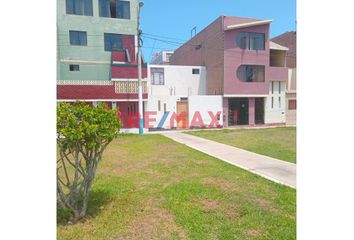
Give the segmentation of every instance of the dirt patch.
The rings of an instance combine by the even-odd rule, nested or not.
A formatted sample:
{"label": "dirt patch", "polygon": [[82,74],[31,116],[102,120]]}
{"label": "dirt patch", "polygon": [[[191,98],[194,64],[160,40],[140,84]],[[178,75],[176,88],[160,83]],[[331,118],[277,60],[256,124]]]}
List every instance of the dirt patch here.
{"label": "dirt patch", "polygon": [[224,214],[228,216],[230,220],[235,220],[239,218],[240,216],[240,210],[239,205],[235,203],[235,204],[230,205],[225,207],[223,210]]}
{"label": "dirt patch", "polygon": [[254,196],[250,197],[249,198],[250,202],[251,201],[260,207],[268,210],[273,213],[277,213],[279,210],[273,207],[271,201],[268,200],[263,198],[259,198]]}
{"label": "dirt patch", "polygon": [[220,212],[226,216],[231,220],[235,220],[239,218],[240,216],[239,205],[236,203],[233,204],[229,203],[226,204],[217,200],[209,199],[203,199],[197,198],[199,199],[194,199],[193,202],[201,207],[205,212],[209,212],[214,211]]}
{"label": "dirt patch", "polygon": [[204,178],[202,179],[202,183],[212,185],[221,188],[223,190],[232,190],[239,189],[239,187],[238,185],[227,181],[223,179],[218,178],[214,178],[210,177],[208,178]]}
{"label": "dirt patch", "polygon": [[171,239],[173,235],[173,237],[177,239],[187,239],[187,235],[184,229],[175,222],[173,215],[168,212],[164,209],[157,206],[156,201],[150,199],[136,214],[136,216],[132,222],[128,226],[126,231],[115,238],[115,239],[120,240],[137,240],[166,239]]}
{"label": "dirt patch", "polygon": [[261,232],[255,229],[250,229],[246,231],[246,235],[249,237],[259,237],[263,235]]}
{"label": "dirt patch", "polygon": [[136,191],[151,191],[153,187],[151,187],[158,184],[162,184],[162,189],[165,189],[170,186],[170,185],[180,181],[181,177],[182,176],[174,176],[174,175],[166,177],[166,175],[157,170],[152,169],[148,169],[144,172],[147,174],[144,178],[144,179],[138,182],[137,183],[136,187],[137,187]]}
{"label": "dirt patch", "polygon": [[220,204],[219,203],[218,201],[214,200],[206,199],[202,199],[204,200],[196,200],[196,201],[203,209],[208,211],[209,210],[214,210],[218,208]]}

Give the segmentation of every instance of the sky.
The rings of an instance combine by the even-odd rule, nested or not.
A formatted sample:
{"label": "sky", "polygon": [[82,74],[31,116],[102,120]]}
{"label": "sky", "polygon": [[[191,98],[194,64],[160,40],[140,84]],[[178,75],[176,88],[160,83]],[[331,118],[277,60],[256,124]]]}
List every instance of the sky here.
{"label": "sky", "polygon": [[[279,35],[287,31],[296,31],[296,0],[177,0],[143,0],[144,5],[141,11],[141,26],[142,32],[150,35],[144,35],[143,40],[143,56],[149,63],[154,53],[163,50],[173,50],[191,37],[191,28],[196,27],[197,33],[202,30],[213,21],[220,16],[236,16],[260,19],[270,19],[274,21],[271,23],[270,34],[271,38]],[[166,41],[162,42],[155,39]]]}

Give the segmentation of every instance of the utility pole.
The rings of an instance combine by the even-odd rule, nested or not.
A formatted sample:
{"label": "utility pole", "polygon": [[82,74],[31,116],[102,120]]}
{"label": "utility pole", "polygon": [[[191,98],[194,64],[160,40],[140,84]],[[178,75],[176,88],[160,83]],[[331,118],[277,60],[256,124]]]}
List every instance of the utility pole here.
{"label": "utility pole", "polygon": [[138,25],[137,23],[138,42],[138,98],[139,124],[139,134],[142,135],[143,133],[143,113],[142,88],[142,76],[141,49],[142,42],[141,38],[140,19],[140,10],[144,5],[144,3],[143,2],[139,2],[138,9],[138,14],[137,18]]}

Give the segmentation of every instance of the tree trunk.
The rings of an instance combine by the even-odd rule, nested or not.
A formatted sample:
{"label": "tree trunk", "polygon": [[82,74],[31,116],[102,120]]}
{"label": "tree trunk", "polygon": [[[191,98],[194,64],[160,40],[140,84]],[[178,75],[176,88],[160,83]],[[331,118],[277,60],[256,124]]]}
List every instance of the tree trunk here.
{"label": "tree trunk", "polygon": [[[68,179],[66,184],[63,178],[61,180],[58,174],[57,178],[57,192],[58,200],[64,209],[67,208],[72,210],[73,215],[71,219],[72,222],[75,223],[82,219],[86,214],[88,206],[89,195],[93,181],[95,176],[98,163],[102,156],[102,152],[96,151],[81,153],[84,159],[85,165],[80,157],[80,152],[77,148],[73,151],[69,153],[75,158],[73,162],[70,161],[65,154],[65,158],[75,169],[74,175],[72,180],[70,183]],[[66,187],[69,191],[64,191],[61,187]]]}

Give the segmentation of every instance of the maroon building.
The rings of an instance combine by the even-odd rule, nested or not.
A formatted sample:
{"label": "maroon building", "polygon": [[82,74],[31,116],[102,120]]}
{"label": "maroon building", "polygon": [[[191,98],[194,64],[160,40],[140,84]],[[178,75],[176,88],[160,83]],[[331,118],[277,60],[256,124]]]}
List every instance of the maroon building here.
{"label": "maroon building", "polygon": [[288,71],[285,65],[285,56],[287,48],[271,42],[269,38],[270,20],[260,20],[256,19],[231,16],[221,16],[174,52],[170,59],[170,64],[185,65],[197,65],[206,66],[207,70],[207,95],[223,95],[223,104],[224,126],[239,125],[272,124],[285,124],[285,98],[284,89],[288,76]]}

